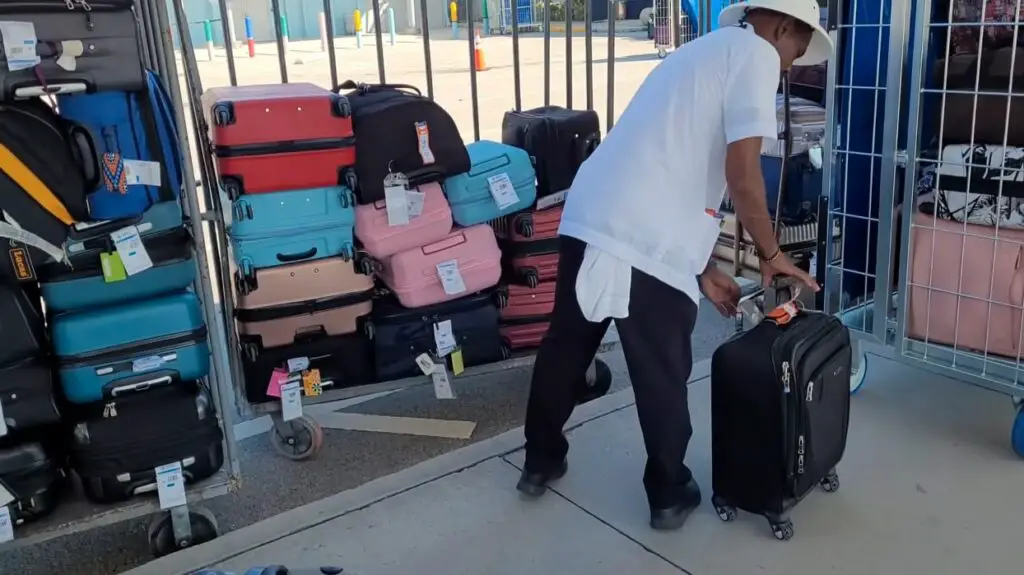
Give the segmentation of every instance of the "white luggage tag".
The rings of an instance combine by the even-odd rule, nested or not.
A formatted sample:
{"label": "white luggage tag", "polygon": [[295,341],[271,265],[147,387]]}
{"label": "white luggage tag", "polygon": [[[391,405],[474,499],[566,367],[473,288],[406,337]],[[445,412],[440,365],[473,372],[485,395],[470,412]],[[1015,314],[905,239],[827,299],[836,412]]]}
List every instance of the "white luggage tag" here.
{"label": "white luggage tag", "polygon": [[154,267],[152,261],[141,239],[137,226],[127,226],[111,233],[110,235],[125,271],[129,277]]}
{"label": "white luggage tag", "polygon": [[436,265],[438,276],[442,284],[444,291],[447,295],[457,295],[466,292],[467,288],[460,273],[457,260],[453,259],[441,262]]}
{"label": "white luggage tag", "polygon": [[74,72],[77,68],[77,58],[81,57],[84,53],[84,43],[80,40],[67,40],[60,42],[60,48],[58,57],[56,63],[59,67],[69,72]]}
{"label": "white luggage tag", "polygon": [[503,210],[519,202],[518,196],[507,172],[488,177],[488,184],[490,193],[500,211]]}
{"label": "white luggage tag", "polygon": [[29,21],[2,21],[0,25],[0,37],[3,41],[4,53],[9,71],[14,72],[33,68],[41,62],[41,58],[37,55],[37,38],[34,23]]}
{"label": "white luggage tag", "polygon": [[167,510],[175,507],[179,507],[187,504],[187,498],[185,490],[185,480],[183,476],[181,461],[155,467],[155,473],[156,477],[159,503],[162,510]]}
{"label": "white luggage tag", "polygon": [[5,505],[0,507],[0,544],[14,540],[13,522],[11,517],[9,508]]}
{"label": "white luggage tag", "polygon": [[6,436],[9,432],[3,410],[3,404],[0,400],[0,438]]}
{"label": "white luggage tag", "polygon": [[453,332],[451,320],[445,320],[434,324],[433,328],[437,357],[441,358],[445,357],[458,347]]}
{"label": "white luggage tag", "polygon": [[283,421],[290,421],[296,419],[301,418],[303,414],[301,387],[301,377],[290,377],[288,381],[280,386],[282,407],[281,411]]}
{"label": "white luggage tag", "polygon": [[389,172],[384,178],[383,183],[385,194],[385,202],[388,221],[388,225],[392,227],[406,225],[410,221],[408,191],[408,179],[403,173],[393,173]]}
{"label": "white luggage tag", "polygon": [[431,374],[436,399],[455,399],[455,395],[451,386],[447,368],[442,359],[442,363],[436,364]]}

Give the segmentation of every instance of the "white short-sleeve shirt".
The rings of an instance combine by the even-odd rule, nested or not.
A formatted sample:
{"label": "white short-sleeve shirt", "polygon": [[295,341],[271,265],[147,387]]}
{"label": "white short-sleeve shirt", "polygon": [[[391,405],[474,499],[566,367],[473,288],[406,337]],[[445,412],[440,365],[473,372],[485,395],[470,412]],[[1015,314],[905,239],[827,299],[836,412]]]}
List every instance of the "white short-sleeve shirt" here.
{"label": "white short-sleeve shirt", "polygon": [[[706,211],[719,209],[726,188],[725,162],[726,144],[752,137],[777,138],[776,93],[780,76],[780,59],[774,47],[748,27],[728,27],[681,46],[649,74],[611,131],[580,169],[567,196],[560,231],[686,293],[695,303],[699,296],[696,278],[708,263],[718,232],[717,220]],[[591,281],[585,275],[577,285]],[[593,277],[597,283],[608,278]]]}

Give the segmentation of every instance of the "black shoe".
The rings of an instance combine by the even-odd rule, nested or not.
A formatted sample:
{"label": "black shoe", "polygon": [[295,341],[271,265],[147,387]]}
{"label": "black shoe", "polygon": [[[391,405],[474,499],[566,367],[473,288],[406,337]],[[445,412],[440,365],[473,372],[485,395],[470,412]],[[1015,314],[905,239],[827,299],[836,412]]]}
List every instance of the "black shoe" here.
{"label": "black shoe", "polygon": [[540,497],[546,492],[548,483],[562,478],[567,473],[567,461],[563,460],[559,466],[546,472],[534,472],[524,469],[516,486],[517,490],[525,495],[532,497]]}
{"label": "black shoe", "polygon": [[682,527],[691,512],[699,506],[702,498],[699,486],[693,478],[683,487],[679,503],[671,507],[662,509],[651,509],[650,525],[653,529],[661,531],[676,530]]}

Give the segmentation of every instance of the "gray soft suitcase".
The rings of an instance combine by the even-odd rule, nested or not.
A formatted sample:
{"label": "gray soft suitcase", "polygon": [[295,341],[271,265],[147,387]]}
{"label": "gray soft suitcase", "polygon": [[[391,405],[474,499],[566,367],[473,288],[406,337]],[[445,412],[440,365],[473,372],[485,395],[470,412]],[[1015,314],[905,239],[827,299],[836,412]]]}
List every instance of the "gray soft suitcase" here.
{"label": "gray soft suitcase", "polygon": [[[0,5],[0,101],[52,94],[105,91],[136,91],[144,89],[145,83],[133,0],[1,0]],[[11,71],[8,62],[9,42],[22,40],[23,34],[12,32],[11,22],[23,32],[29,22],[36,38],[35,55],[41,59],[35,67]],[[73,57],[79,46],[82,55]],[[9,37],[4,39],[5,29]]]}

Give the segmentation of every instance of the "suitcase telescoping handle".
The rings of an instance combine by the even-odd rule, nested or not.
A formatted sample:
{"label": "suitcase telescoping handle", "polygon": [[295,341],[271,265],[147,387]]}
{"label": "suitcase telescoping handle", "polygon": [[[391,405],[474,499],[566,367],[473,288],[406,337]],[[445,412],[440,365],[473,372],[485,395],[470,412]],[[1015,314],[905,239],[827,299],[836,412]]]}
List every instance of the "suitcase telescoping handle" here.
{"label": "suitcase telescoping handle", "polygon": [[279,262],[285,263],[296,262],[312,258],[317,254],[319,248],[313,247],[306,251],[294,254],[284,254],[280,253],[276,254],[276,257]]}
{"label": "suitcase telescoping handle", "polygon": [[454,235],[447,238],[423,247],[422,250],[425,255],[436,253],[456,246],[461,244],[466,243],[467,239],[464,233],[459,233],[458,235]]}
{"label": "suitcase telescoping handle", "polygon": [[357,90],[363,93],[367,93],[375,91],[388,90],[394,90],[414,92],[417,96],[422,96],[421,92],[417,87],[406,84],[376,84],[358,83],[352,80],[347,80],[335,88],[334,92],[339,92],[343,90]]}

